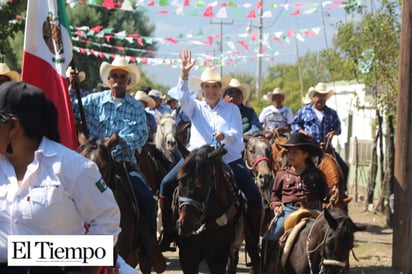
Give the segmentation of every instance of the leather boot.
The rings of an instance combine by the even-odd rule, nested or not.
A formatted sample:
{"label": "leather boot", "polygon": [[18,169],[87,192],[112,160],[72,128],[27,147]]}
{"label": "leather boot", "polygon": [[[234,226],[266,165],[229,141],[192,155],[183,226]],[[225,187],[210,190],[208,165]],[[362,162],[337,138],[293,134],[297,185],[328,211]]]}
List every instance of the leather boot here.
{"label": "leather boot", "polygon": [[248,209],[246,216],[245,238],[246,244],[246,249],[251,259],[252,266],[249,272],[255,274],[261,273],[261,267],[260,244],[260,238],[263,213],[262,209]]}
{"label": "leather boot", "polygon": [[162,252],[167,251],[176,251],[176,248],[170,246],[173,241],[174,243],[176,232],[175,225],[172,219],[172,200],[169,198],[160,196],[159,199],[159,203],[161,211],[161,217],[163,229],[162,234],[161,232],[160,242],[159,244]]}

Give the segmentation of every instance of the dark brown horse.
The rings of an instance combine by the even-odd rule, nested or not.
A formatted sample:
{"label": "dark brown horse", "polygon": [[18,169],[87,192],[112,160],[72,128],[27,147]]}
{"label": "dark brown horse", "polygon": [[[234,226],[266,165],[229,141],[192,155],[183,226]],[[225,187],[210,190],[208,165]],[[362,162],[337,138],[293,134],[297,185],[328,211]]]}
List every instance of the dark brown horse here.
{"label": "dark brown horse", "polygon": [[171,162],[166,157],[156,146],[152,143],[147,142],[141,149],[136,150],[135,156],[137,160],[137,168],[144,176],[151,190],[154,195],[158,196],[160,187],[161,180],[174,165],[175,163]]}
{"label": "dark brown horse", "polygon": [[[187,156],[178,173],[179,185],[177,193],[178,217],[177,223],[180,264],[184,273],[189,274],[198,273],[200,262],[205,259],[209,268],[209,273],[225,273],[228,260],[233,251],[240,248],[241,241],[238,242],[238,246],[233,246],[238,235],[243,235],[243,231],[238,231],[238,221],[241,215],[242,202],[230,168],[224,164],[221,158],[225,151],[223,146],[216,150],[208,144],[198,149],[194,150]],[[231,274],[237,271],[232,269]]]}
{"label": "dark brown horse", "polygon": [[282,267],[273,273],[302,274],[318,273],[331,274],[349,273],[349,256],[354,244],[354,232],[365,230],[364,226],[360,227],[354,224],[345,211],[339,208],[334,208],[330,209],[325,209],[316,219],[304,219],[291,230],[286,232],[287,238],[283,245],[283,250],[279,260]]}
{"label": "dark brown horse", "polygon": [[262,136],[256,137],[248,136],[244,136],[245,146],[244,158],[246,166],[250,171],[254,180],[260,191],[263,201],[265,210],[265,214],[262,227],[262,232],[267,231],[268,226],[270,222],[274,216],[273,211],[269,208],[270,203],[271,193],[273,181],[273,177],[274,173],[272,167],[272,148],[270,143],[268,139]]}
{"label": "dark brown horse", "polygon": [[142,273],[151,273],[152,266],[159,274],[165,270],[165,260],[161,254],[160,249],[157,244],[155,236],[151,234],[145,221],[140,215],[140,211],[129,176],[126,165],[112,159],[111,150],[112,146],[116,144],[112,137],[106,145],[102,140],[95,138],[90,138],[79,147],[78,151],[84,156],[90,159],[96,163],[102,175],[103,179],[112,191],[117,202],[121,213],[121,218],[120,223],[121,231],[118,238],[117,247],[119,253],[129,265],[135,267],[139,262]]}

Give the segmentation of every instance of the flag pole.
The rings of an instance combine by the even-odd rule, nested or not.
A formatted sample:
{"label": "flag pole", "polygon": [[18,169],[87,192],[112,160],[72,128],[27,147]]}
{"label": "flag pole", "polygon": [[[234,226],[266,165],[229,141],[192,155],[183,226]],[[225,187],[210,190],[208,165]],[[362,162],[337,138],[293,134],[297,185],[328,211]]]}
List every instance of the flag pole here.
{"label": "flag pole", "polygon": [[[85,136],[87,140],[90,136],[89,130],[87,125],[86,118],[83,105],[82,102],[80,91],[79,83],[76,80],[74,85],[76,94],[77,102],[79,108],[80,116],[80,130]],[[73,70],[77,73],[78,70],[77,70],[75,66],[74,57],[73,57],[70,64]]]}

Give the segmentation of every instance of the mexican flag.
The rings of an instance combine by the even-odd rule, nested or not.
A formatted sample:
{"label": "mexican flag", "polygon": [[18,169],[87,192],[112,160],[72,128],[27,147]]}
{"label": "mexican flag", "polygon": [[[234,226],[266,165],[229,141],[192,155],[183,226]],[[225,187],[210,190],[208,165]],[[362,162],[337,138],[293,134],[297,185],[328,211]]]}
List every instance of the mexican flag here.
{"label": "mexican flag", "polygon": [[65,10],[64,0],[28,0],[26,18],[24,45],[22,68],[22,80],[36,86],[44,91],[47,98],[53,101],[58,111],[58,127],[62,144],[72,149],[77,149],[77,142],[76,129],[66,79],[65,72],[71,61],[73,54],[69,26]]}

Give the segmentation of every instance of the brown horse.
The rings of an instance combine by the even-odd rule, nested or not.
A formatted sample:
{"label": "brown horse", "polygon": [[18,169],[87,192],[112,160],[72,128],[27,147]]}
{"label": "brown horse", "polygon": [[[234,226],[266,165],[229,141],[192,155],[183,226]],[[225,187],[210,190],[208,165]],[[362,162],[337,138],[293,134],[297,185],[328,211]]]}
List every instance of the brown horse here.
{"label": "brown horse", "polygon": [[365,230],[365,226],[356,226],[345,211],[339,208],[333,208],[331,209],[325,209],[316,219],[304,219],[292,229],[285,233],[286,240],[282,242],[283,250],[281,251],[280,260],[274,259],[278,264],[273,273],[302,274],[319,273],[332,274],[349,273],[349,256],[354,244],[354,232]]}
{"label": "brown horse", "polygon": [[[184,273],[198,273],[200,262],[205,259],[209,268],[209,273],[225,273],[228,260],[233,251],[240,248],[241,240],[238,246],[233,246],[237,237],[234,235],[243,235],[242,230],[237,234],[238,222],[241,216],[242,201],[230,168],[223,163],[221,156],[225,151],[222,146],[216,150],[208,144],[190,152],[185,159],[178,173],[179,184],[175,203],[178,207],[178,218],[177,223],[180,264]],[[230,273],[237,273],[232,269]]]}
{"label": "brown horse", "polygon": [[160,150],[158,150],[154,144],[148,142],[140,149],[136,150],[135,155],[137,162],[137,168],[144,176],[152,192],[157,197],[159,193],[161,180],[174,165]]}
{"label": "brown horse", "polygon": [[262,228],[262,232],[266,231],[270,222],[274,218],[273,211],[269,208],[273,181],[272,156],[272,148],[269,142],[269,140],[262,136],[257,137],[249,136],[242,136],[246,144],[245,145],[244,159],[247,167],[250,171],[255,182],[259,189],[262,196],[265,210],[265,213]]}
{"label": "brown horse", "polygon": [[105,144],[102,140],[95,138],[91,138],[81,145],[78,150],[82,155],[90,159],[96,163],[102,175],[103,179],[112,191],[117,202],[121,213],[121,218],[120,223],[121,231],[118,238],[117,247],[119,253],[129,265],[135,267],[139,262],[142,273],[150,274],[152,267],[159,273],[163,272],[165,268],[165,260],[160,251],[155,236],[150,234],[148,226],[143,218],[141,218],[140,211],[127,169],[123,164],[113,159],[111,153],[111,148],[117,143],[114,136]]}

